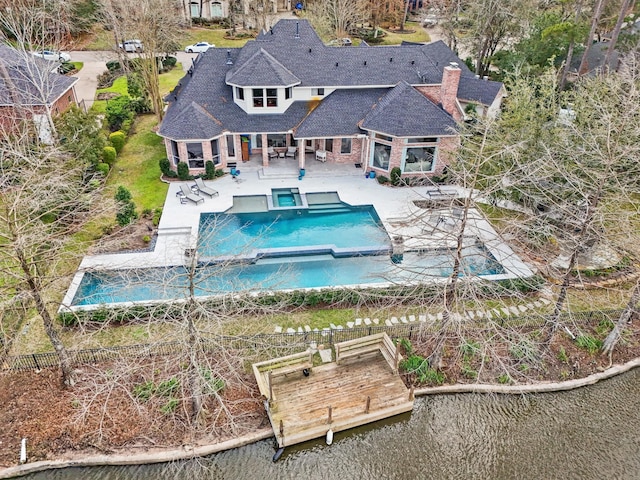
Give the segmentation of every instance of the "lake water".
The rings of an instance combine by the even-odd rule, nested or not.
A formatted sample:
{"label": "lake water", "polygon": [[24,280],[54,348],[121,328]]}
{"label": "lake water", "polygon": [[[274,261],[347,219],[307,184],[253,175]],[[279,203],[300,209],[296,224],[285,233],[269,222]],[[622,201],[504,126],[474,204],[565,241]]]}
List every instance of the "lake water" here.
{"label": "lake water", "polygon": [[640,368],[618,377],[584,388],[568,392],[520,396],[464,394],[423,397],[417,399],[413,413],[348,432],[337,433],[330,448],[319,441],[289,448],[277,463],[270,461],[274,452],[271,441],[264,441],[211,456],[204,460],[144,466],[83,468],[44,472],[25,477],[34,480],[61,480],[80,479],[92,480],[165,479],[264,480],[281,479],[356,480],[471,479],[640,479]]}

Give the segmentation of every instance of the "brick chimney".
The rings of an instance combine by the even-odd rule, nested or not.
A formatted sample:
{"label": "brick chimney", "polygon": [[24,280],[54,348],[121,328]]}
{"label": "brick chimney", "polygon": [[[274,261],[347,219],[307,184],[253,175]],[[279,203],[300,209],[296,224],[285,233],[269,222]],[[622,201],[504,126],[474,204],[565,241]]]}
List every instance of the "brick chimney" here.
{"label": "brick chimney", "polygon": [[461,115],[456,105],[457,93],[460,78],[461,74],[461,70],[456,62],[451,62],[449,66],[444,67],[440,91],[440,102],[445,110],[457,120],[461,120]]}

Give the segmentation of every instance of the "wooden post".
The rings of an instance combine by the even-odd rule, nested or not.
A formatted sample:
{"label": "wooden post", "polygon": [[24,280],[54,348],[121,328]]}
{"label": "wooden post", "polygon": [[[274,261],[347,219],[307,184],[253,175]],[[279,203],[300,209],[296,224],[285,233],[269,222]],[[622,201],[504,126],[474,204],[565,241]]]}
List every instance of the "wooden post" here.
{"label": "wooden post", "polygon": [[332,408],[330,405],[328,408],[328,419],[327,423],[330,424],[332,423]]}
{"label": "wooden post", "polygon": [[272,374],[271,370],[269,370],[268,375],[269,397],[269,401],[271,401],[273,397],[272,380]]}
{"label": "wooden post", "polygon": [[409,395],[409,401],[410,401],[414,400],[414,387],[413,384],[410,388]]}
{"label": "wooden post", "polygon": [[398,371],[399,355],[398,351],[398,347],[396,345],[395,349],[394,360],[394,373],[397,373]]}
{"label": "wooden post", "polygon": [[370,403],[371,399],[370,396],[367,396],[365,410],[365,414],[368,414],[370,409]]}

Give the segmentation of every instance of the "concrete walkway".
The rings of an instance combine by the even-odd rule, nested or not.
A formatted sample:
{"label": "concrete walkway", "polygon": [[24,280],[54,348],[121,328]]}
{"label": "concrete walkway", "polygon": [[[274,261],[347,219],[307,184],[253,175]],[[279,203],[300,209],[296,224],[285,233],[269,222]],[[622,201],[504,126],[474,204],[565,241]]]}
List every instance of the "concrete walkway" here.
{"label": "concrete walkway", "polygon": [[[300,180],[294,176],[259,174],[265,170],[257,163],[240,166],[242,174],[234,179],[230,174],[205,183],[220,193],[212,198],[203,195],[204,201],[197,204],[189,202],[183,204],[177,196],[181,183],[176,181],[170,184],[159,227],[155,249],[150,252],[111,254],[88,256],[83,259],[80,270],[142,268],[185,264],[187,251],[196,247],[201,213],[223,213],[233,206],[233,197],[245,195],[270,195],[273,188],[298,188],[302,194],[310,192],[337,192],[341,200],[351,205],[373,205],[390,237],[402,236],[411,249],[432,249],[443,246],[444,239],[455,236],[455,227],[436,225],[432,228],[424,217],[432,212],[416,207],[414,201],[428,199],[435,187],[397,188],[381,185],[374,179],[367,178],[352,166],[335,166],[334,175],[324,176],[325,164],[309,165],[308,173]],[[498,236],[489,223],[479,212],[472,211],[469,219],[466,233],[472,241],[480,240],[506,270],[506,274],[491,276],[497,279],[529,276],[533,273]],[[443,218],[454,214],[449,208],[439,212]]]}

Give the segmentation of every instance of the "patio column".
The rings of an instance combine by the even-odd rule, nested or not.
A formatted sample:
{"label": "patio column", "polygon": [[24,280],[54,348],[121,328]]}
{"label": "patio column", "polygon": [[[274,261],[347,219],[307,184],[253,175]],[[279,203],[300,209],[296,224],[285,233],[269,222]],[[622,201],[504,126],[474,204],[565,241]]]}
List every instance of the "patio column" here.
{"label": "patio column", "polygon": [[305,168],[305,143],[306,143],[304,139],[297,139],[296,142],[297,142],[298,156],[299,165],[299,169],[301,169]]}
{"label": "patio column", "polygon": [[268,167],[269,165],[268,149],[267,138],[267,134],[261,134],[262,142],[262,155],[263,167]]}

